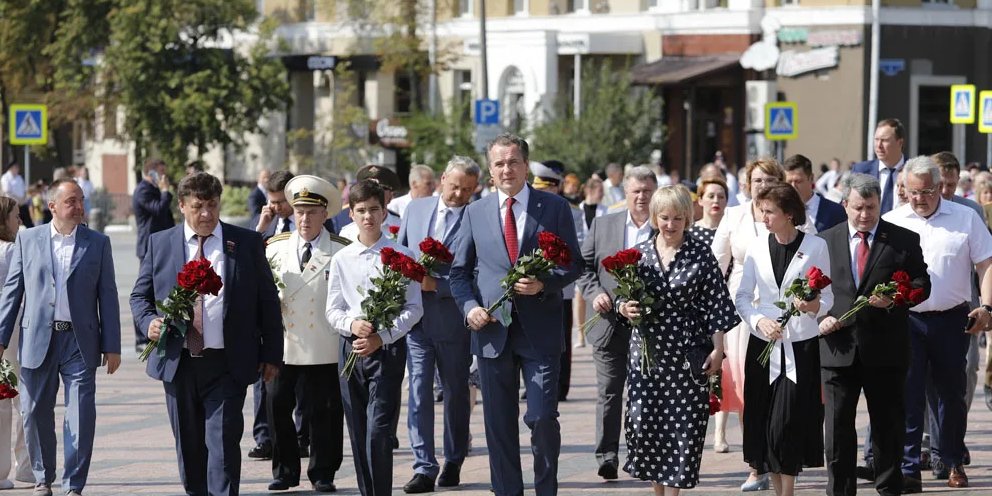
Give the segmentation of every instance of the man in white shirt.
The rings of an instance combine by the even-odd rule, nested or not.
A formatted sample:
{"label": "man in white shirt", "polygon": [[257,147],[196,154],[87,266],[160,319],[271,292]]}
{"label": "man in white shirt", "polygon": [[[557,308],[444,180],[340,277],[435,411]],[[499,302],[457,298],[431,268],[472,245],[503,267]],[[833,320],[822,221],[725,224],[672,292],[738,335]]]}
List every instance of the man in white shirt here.
{"label": "man in white shirt", "polygon": [[[964,331],[975,334],[986,328],[992,319],[992,238],[984,222],[971,209],[940,198],[941,171],[930,157],[921,156],[908,161],[903,169],[903,179],[910,202],[885,215],[884,219],[919,234],[932,285],[931,297],[910,310],[910,341],[911,355],[906,384],[906,446],[902,469],[905,478],[914,483],[903,488],[916,488],[920,479],[920,457],[925,405],[925,381],[928,373],[938,393],[939,450],[941,461],[950,468],[948,486],[957,488],[968,486],[968,479],[963,469],[964,437],[966,426],[965,394],[966,388],[965,368],[969,337]],[[981,284],[981,307],[970,309],[971,292],[969,283],[972,270],[977,270]]]}
{"label": "man in white shirt", "polygon": [[13,198],[19,204],[19,213],[23,224],[27,227],[32,227],[33,223],[30,218],[28,207],[28,200],[26,186],[24,178],[20,174],[20,164],[14,159],[9,165],[7,170],[0,178],[0,190],[6,196]]}
{"label": "man in white shirt", "polygon": [[435,172],[429,166],[421,164],[412,165],[408,179],[410,189],[408,193],[393,199],[388,203],[387,208],[402,218],[407,207],[412,200],[431,196],[435,194],[436,184]]}
{"label": "man in white shirt", "polygon": [[604,198],[602,203],[608,206],[611,206],[624,200],[624,193],[622,183],[624,172],[623,166],[617,163],[609,163],[606,168],[606,178],[603,183],[604,189]]}
{"label": "man in white shirt", "polygon": [[584,270],[578,284],[587,299],[593,302],[593,309],[603,318],[587,332],[587,340],[592,346],[597,379],[596,440],[595,456],[599,465],[598,475],[606,480],[618,478],[619,460],[619,443],[623,413],[623,391],[626,378],[626,368],[631,329],[626,320],[618,315],[613,307],[613,291],[616,287],[615,278],[602,267],[601,261],[623,249],[628,249],[650,238],[652,231],[649,221],[649,208],[651,197],[657,189],[656,175],[647,167],[633,167],[625,174],[626,210],[595,218],[582,245]]}

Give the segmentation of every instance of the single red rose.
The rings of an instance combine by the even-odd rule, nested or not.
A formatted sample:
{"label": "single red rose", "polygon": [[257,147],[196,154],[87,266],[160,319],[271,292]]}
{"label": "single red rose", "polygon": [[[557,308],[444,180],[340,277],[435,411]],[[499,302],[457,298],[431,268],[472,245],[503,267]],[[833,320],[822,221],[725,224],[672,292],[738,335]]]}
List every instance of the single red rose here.
{"label": "single red rose", "polygon": [[198,293],[205,294],[217,295],[223,286],[222,278],[214,272],[212,270],[201,282],[196,289]]}
{"label": "single red rose", "polygon": [[408,258],[402,262],[401,274],[405,277],[419,283],[423,281],[424,276],[426,276],[426,269],[421,264],[417,263],[411,259]]}
{"label": "single red rose", "polygon": [[638,263],[642,256],[641,252],[639,250],[631,248],[631,249],[622,250],[616,254],[618,260],[621,264],[625,266],[630,265],[635,265]]}
{"label": "single red rose", "polygon": [[8,399],[16,397],[19,393],[16,389],[5,383],[1,383],[0,386],[0,400]]}
{"label": "single red rose", "polygon": [[911,279],[907,272],[899,270],[895,272],[892,277],[892,280],[902,284],[909,284],[911,281]]}
{"label": "single red rose", "polygon": [[809,279],[809,285],[812,290],[818,291],[823,289],[830,285],[832,280],[821,272],[818,275]]}
{"label": "single red rose", "polygon": [[388,247],[383,247],[380,253],[382,265],[391,266],[393,261],[399,253],[395,249]]}
{"label": "single red rose", "polygon": [[715,393],[711,392],[709,398],[709,412],[710,416],[712,416],[719,412],[721,407],[721,403],[719,398]]}
{"label": "single red rose", "polygon": [[449,264],[453,261],[453,255],[449,249],[441,242],[435,239],[428,237],[423,240],[419,245],[420,251],[426,255],[431,257],[438,262]]}
{"label": "single red rose", "polygon": [[908,299],[913,305],[918,304],[924,301],[925,297],[924,290],[921,288],[914,288],[909,292]]}
{"label": "single red rose", "polygon": [[821,269],[815,266],[809,268],[806,274],[807,278],[810,279],[818,278],[824,275]]}
{"label": "single red rose", "polygon": [[607,272],[612,272],[618,268],[617,256],[608,256],[601,260],[601,264]]}
{"label": "single red rose", "polygon": [[400,227],[395,225],[390,225],[389,227],[388,225],[388,230],[391,235],[397,235],[400,229]]}

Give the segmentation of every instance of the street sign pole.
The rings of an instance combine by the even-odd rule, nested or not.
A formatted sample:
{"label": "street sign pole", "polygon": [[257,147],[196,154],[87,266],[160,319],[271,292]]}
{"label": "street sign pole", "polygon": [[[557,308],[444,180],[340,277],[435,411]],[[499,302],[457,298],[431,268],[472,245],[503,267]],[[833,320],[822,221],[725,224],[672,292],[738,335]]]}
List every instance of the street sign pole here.
{"label": "street sign pole", "polygon": [[25,154],[25,158],[24,163],[25,161],[24,180],[26,185],[31,185],[30,178],[31,174],[30,155],[30,145],[24,145]]}

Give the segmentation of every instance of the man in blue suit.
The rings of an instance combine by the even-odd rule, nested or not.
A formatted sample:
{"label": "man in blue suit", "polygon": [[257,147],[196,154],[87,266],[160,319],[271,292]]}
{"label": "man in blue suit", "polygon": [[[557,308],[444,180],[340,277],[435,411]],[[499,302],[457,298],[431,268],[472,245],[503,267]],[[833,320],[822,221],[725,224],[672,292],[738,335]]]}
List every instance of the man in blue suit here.
{"label": "man in blue suit", "polygon": [[218,222],[222,187],[218,179],[204,172],[184,177],[178,188],[180,208],[186,220],[182,225],[153,235],[148,254],[143,261],[130,300],[132,312],[141,329],[155,342],[162,336],[162,319],[156,311],[155,301],[165,299],[176,284],[177,275],[185,263],[197,258],[208,259],[223,280],[223,287],[217,296],[206,295],[198,304],[202,310],[195,313],[185,340],[170,339],[163,356],[153,351],[147,365],[147,375],[164,382],[167,410],[175,438],[181,479],[188,495],[237,495],[239,491],[241,456],[239,443],[244,431],[243,407],[247,388],[261,373],[266,380],[273,378],[282,362],[283,350],[282,322],[277,291],[260,236],[252,231]]}
{"label": "man in blue suit", "polygon": [[905,163],[903,152],[906,131],[902,123],[898,119],[890,118],[881,121],[877,124],[874,136],[874,151],[877,158],[852,165],[851,173],[869,174],[880,181],[882,193],[881,202],[881,214],[884,215],[898,205],[898,198],[895,193],[897,175]]}
{"label": "man in blue suit", "polygon": [[[557,471],[561,440],[557,403],[560,356],[562,349],[562,289],[580,275],[581,265],[574,223],[568,202],[559,196],[538,191],[526,185],[528,166],[528,143],[513,134],[500,134],[487,146],[487,157],[496,192],[467,207],[457,234],[455,259],[450,270],[450,288],[472,332],[471,349],[478,357],[493,488],[498,496],[524,494],[519,453],[518,407],[519,372],[522,368],[528,404],[523,420],[531,430],[536,493],[543,496],[557,493]],[[518,259],[538,248],[537,237],[539,231],[553,232],[562,238],[570,248],[572,263],[541,278],[523,278],[513,286],[515,295],[508,303],[511,321],[500,321],[486,313],[486,307],[498,300],[504,291],[499,281],[507,275]]]}
{"label": "man in blue suit", "polygon": [[[175,224],[172,213],[172,203],[173,197],[168,177],[166,173],[166,163],[159,158],[150,158],[145,163],[142,169],[142,180],[136,185],[132,198],[132,207],[137,228],[136,247],[136,253],[140,263],[147,250],[148,240],[152,234],[173,227]],[[148,342],[146,336],[135,326],[135,333],[136,350],[140,352]]]}
{"label": "man in blue suit", "polygon": [[807,220],[803,230],[811,234],[821,232],[847,220],[846,210],[840,205],[823,197],[815,191],[815,186],[811,161],[800,153],[787,158],[782,164],[785,171],[785,181],[794,187],[806,206]]}
{"label": "man in blue suit", "polygon": [[51,223],[26,230],[18,235],[0,301],[0,357],[10,341],[23,299],[24,313],[21,327],[19,358],[21,365],[21,406],[26,440],[36,484],[33,496],[52,496],[51,485],[55,478],[56,442],[54,409],[61,375],[66,391],[64,434],[64,470],[62,492],[77,496],[84,490],[91,458],[95,429],[95,372],[103,364],[112,375],[120,365],[120,329],[118,296],[109,237],[81,225],[84,213],[84,191],[71,179],[60,179],[51,184],[49,205],[54,216]]}
{"label": "man in blue suit", "polygon": [[[438,263],[432,271],[438,277],[426,276],[421,284],[424,315],[407,336],[409,383],[408,427],[414,458],[414,476],[403,489],[408,494],[433,492],[436,478],[439,487],[459,486],[461,465],[467,455],[470,412],[468,379],[471,362],[470,339],[449,286],[449,265]],[[465,210],[477,185],[482,170],[471,158],[454,156],[441,177],[441,194],[413,200],[407,206],[397,241],[406,246],[419,258],[421,254],[419,245],[427,236],[440,241],[453,252],[455,237]],[[438,477],[439,467],[434,448],[434,422],[433,389],[436,364],[444,394],[444,469]]]}

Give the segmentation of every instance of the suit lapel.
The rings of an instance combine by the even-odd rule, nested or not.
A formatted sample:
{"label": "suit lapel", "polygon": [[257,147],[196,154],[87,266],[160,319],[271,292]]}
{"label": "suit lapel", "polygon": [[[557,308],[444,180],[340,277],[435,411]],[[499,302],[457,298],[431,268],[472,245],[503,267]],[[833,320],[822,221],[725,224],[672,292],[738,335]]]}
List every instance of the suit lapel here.
{"label": "suit lapel", "polygon": [[[222,246],[224,261],[224,285],[231,286],[234,282],[236,271],[237,257],[236,242],[233,230],[226,224],[221,221],[222,235]],[[230,305],[231,298],[229,297],[230,293],[225,292],[225,296],[223,299],[223,311],[225,319]]]}
{"label": "suit lapel", "polygon": [[[527,209],[527,216],[524,229],[524,234],[521,238],[519,253],[520,257],[526,252],[525,248],[531,245],[530,241],[534,237],[545,209],[545,199],[538,191],[531,188],[529,194]],[[534,245],[536,248],[536,241]]]}
{"label": "suit lapel", "polygon": [[841,284],[841,281],[852,289],[852,292],[856,293],[858,288],[855,285],[853,270],[851,263],[852,254],[850,247],[850,231],[847,222],[841,224],[845,227],[832,234],[832,238],[827,240],[829,253],[831,254],[830,259],[832,263],[836,261],[837,265],[832,265],[830,274],[835,284]]}
{"label": "suit lapel", "polygon": [[447,231],[447,234],[442,242],[446,247],[447,245],[450,249],[453,245],[455,235],[460,227],[460,224],[465,213],[466,207],[462,207],[457,215],[454,219],[453,225],[449,227],[446,227]]}
{"label": "suit lapel", "polygon": [[879,259],[882,253],[888,249],[888,231],[880,221],[875,234],[875,240],[871,243],[868,260],[864,269],[863,276],[859,282],[859,292],[864,289],[866,280],[869,279],[870,272]]}
{"label": "suit lapel", "polygon": [[504,250],[500,250],[502,259],[508,267],[512,265],[509,260],[509,256],[505,242],[500,215],[500,211],[499,194],[496,190],[480,201],[485,202],[489,202],[489,205],[483,205],[482,212],[489,211],[493,213],[490,215],[483,215],[483,221],[492,224],[488,231],[495,233],[498,237],[499,242],[502,246]]}
{"label": "suit lapel", "polygon": [[81,260],[84,256],[89,247],[90,241],[88,230],[80,226],[76,228],[76,235],[75,244],[67,277],[71,277]]}
{"label": "suit lapel", "polygon": [[56,264],[54,256],[53,243],[50,229],[40,229],[35,241],[37,245],[35,249],[37,253],[47,253],[50,261],[48,268],[49,272],[48,276],[53,282],[55,278],[55,273],[54,268]]}
{"label": "suit lapel", "polygon": [[186,252],[186,244],[184,224],[175,227],[175,231],[176,231],[170,240],[170,248],[172,253],[171,260],[174,268],[173,271],[177,274],[181,271],[186,262],[187,255]]}

